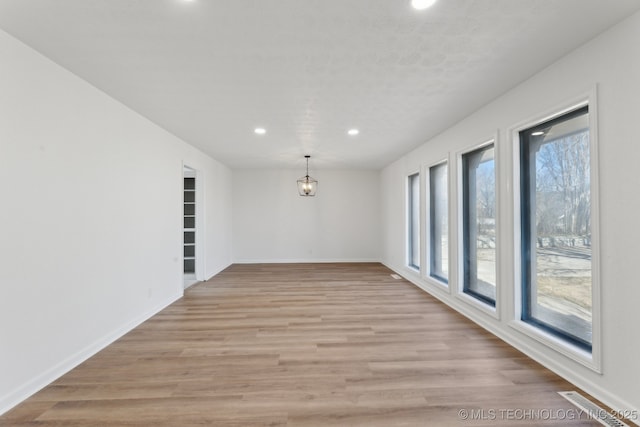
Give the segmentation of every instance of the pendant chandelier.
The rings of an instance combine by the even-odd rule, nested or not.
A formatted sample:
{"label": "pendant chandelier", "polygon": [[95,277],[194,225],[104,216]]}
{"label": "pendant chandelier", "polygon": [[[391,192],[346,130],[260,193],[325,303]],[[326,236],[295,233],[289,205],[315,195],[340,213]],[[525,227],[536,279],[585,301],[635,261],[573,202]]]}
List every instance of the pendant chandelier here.
{"label": "pendant chandelier", "polygon": [[315,196],[317,188],[318,181],[313,178],[309,176],[309,169],[308,167],[310,155],[305,155],[306,161],[306,175],[297,180],[298,191],[300,196],[306,197],[310,197]]}

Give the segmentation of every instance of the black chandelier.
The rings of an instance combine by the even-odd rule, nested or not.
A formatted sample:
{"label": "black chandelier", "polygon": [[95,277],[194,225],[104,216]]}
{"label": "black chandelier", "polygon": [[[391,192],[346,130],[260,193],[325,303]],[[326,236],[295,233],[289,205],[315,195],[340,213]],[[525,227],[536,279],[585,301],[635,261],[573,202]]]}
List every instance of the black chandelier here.
{"label": "black chandelier", "polygon": [[308,167],[310,155],[305,155],[306,161],[306,175],[297,180],[298,191],[300,196],[307,197],[312,197],[316,195],[317,185],[318,181],[313,178],[309,176],[309,169]]}

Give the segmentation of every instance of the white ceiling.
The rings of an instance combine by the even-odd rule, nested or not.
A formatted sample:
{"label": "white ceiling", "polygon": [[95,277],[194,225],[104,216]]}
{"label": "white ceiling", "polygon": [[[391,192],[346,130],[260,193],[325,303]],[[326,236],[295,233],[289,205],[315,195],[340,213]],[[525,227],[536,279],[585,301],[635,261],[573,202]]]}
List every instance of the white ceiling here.
{"label": "white ceiling", "polygon": [[[147,118],[231,167],[304,167],[303,154],[311,154],[313,168],[381,168],[422,143],[640,8],[639,0],[440,0],[430,9],[418,12],[411,8],[408,0],[151,0],[0,0],[0,27]],[[345,134],[353,126],[361,130],[357,138]],[[255,136],[254,127],[266,127],[267,135]]]}

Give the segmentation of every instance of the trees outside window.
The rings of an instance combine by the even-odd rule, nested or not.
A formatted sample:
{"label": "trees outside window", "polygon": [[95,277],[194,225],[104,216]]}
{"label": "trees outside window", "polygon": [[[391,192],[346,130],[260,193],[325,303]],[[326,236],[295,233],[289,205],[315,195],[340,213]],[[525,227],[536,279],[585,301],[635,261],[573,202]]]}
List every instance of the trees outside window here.
{"label": "trees outside window", "polygon": [[589,121],[588,107],[586,106],[562,116],[520,132],[521,232],[521,256],[523,297],[522,320],[589,350],[592,344],[592,268],[591,231],[591,167]]}

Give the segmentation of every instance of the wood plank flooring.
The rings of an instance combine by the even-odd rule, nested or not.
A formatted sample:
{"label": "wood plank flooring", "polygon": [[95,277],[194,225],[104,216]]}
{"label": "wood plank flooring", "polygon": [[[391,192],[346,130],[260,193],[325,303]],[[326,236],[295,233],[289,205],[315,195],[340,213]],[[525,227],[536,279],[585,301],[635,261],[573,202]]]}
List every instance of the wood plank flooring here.
{"label": "wood plank flooring", "polygon": [[[572,420],[562,414],[576,414],[578,410],[556,393],[576,388],[404,280],[394,280],[385,266],[373,264],[289,264],[233,265],[209,281],[190,288],[183,298],[0,418],[1,426],[324,426],[460,426],[601,425],[585,416]],[[466,410],[471,419],[463,419],[459,411]],[[523,411],[510,414],[502,410]]]}

